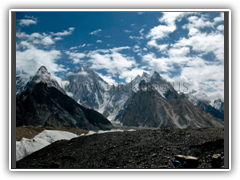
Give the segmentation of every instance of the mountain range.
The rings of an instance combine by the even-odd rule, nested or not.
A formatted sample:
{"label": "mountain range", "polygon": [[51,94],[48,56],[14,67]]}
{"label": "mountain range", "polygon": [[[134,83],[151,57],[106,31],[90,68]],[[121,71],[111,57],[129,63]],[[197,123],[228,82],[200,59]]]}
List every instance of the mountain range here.
{"label": "mountain range", "polygon": [[186,95],[191,102],[196,106],[200,106],[205,112],[210,113],[216,118],[218,118],[224,121],[224,102],[223,102],[219,99],[215,100],[212,104],[208,99],[208,96],[201,90],[192,90],[192,91],[186,94]]}
{"label": "mountain range", "polygon": [[[223,115],[224,111],[220,111],[222,104],[218,100],[213,107],[209,102],[200,100],[192,93],[185,94],[177,92],[170,83],[165,80],[155,71],[151,76],[146,73],[139,75],[129,83],[125,84],[110,85],[106,82],[88,65],[82,65],[75,71],[68,76],[65,80],[67,84],[61,87],[49,75],[45,67],[41,67],[33,78],[27,82],[19,77],[15,83],[19,85],[17,93],[18,100],[26,96],[23,94],[32,95],[40,90],[40,86],[45,86],[54,93],[41,94],[41,96],[51,99],[51,101],[45,101],[47,108],[51,103],[49,110],[44,114],[42,109],[41,118],[37,124],[45,122],[46,117],[55,117],[57,113],[49,115],[54,106],[63,108],[65,111],[61,115],[62,121],[70,127],[73,123],[68,122],[78,122],[77,120],[72,117],[70,111],[75,108],[74,115],[82,117],[84,113],[87,120],[86,114],[91,115],[97,112],[101,114],[101,118],[107,119],[113,122],[119,122],[123,125],[128,126],[159,128],[185,128],[214,127],[223,127]],[[65,114],[75,120],[65,120]],[[100,125],[95,125],[93,121],[89,123],[97,127]],[[93,127],[85,125],[84,128],[91,128]],[[53,118],[48,123],[53,124]],[[63,98],[68,99],[62,103]],[[38,94],[33,98],[37,99]],[[45,73],[40,73],[43,69]],[[79,123],[74,124],[79,127]],[[37,101],[35,104],[41,103]],[[89,113],[85,113],[88,109]],[[30,115],[34,116],[34,112]],[[70,110],[68,106],[72,107]],[[65,103],[69,101],[69,104]]]}
{"label": "mountain range", "polygon": [[91,109],[88,109],[82,106],[73,99],[66,94],[64,89],[61,88],[56,80],[52,78],[50,73],[47,71],[46,67],[43,66],[39,68],[34,77],[29,80],[24,87],[20,88],[22,91],[17,92],[16,99],[16,126],[30,125],[35,126],[44,126],[57,127],[59,128],[64,127],[71,128],[90,129],[94,130],[103,129],[110,129],[113,127],[110,121],[101,114]]}

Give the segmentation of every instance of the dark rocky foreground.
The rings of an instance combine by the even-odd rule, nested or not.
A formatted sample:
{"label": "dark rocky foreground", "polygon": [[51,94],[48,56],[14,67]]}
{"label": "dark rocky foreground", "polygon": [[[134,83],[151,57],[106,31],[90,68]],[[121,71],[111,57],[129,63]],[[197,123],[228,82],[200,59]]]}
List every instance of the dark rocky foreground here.
{"label": "dark rocky foreground", "polygon": [[136,131],[114,132],[115,133],[96,134],[88,136],[82,136],[68,141],[64,140],[58,141],[24,158],[16,163],[16,168],[175,168],[172,162],[174,159],[174,155],[187,155],[194,156],[199,158],[197,168],[208,168],[211,164],[213,154],[221,154],[222,158],[224,155],[224,132],[223,128],[202,128],[200,129],[159,129],[155,130],[147,129],[140,129]]}

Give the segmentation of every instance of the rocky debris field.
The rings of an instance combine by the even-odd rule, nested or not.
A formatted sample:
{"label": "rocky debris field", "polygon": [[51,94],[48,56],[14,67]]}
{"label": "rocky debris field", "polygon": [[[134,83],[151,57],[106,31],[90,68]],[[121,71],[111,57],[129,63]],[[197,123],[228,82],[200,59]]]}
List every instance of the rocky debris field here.
{"label": "rocky debris field", "polygon": [[[221,157],[221,163],[223,162],[224,154],[224,128],[201,128],[199,129],[141,129],[134,131],[117,132],[100,134],[95,134],[87,136],[82,136],[69,140],[60,140],[44,148],[37,151],[21,160],[16,162],[16,168],[92,168],[158,168],[175,168],[192,167],[190,166],[184,166],[189,162],[183,161],[179,163],[179,156],[176,155],[191,156],[189,160],[194,159],[197,163],[196,168],[208,168],[212,167],[212,155],[217,158]],[[222,163],[220,167],[224,166]]]}

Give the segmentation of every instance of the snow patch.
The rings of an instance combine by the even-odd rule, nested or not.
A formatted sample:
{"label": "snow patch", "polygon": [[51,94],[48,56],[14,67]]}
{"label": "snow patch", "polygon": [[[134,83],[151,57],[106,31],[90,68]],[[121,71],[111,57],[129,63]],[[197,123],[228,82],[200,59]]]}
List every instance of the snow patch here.
{"label": "snow patch", "polygon": [[55,141],[64,139],[69,140],[73,138],[78,137],[76,134],[70,132],[57,130],[45,130],[39,134],[35,136],[35,138],[39,138],[44,139],[48,142],[51,143],[55,142]]}
{"label": "snow patch", "polygon": [[[100,93],[103,100],[103,102],[101,105],[98,99],[96,100],[98,102],[99,106],[100,107],[96,110],[100,113],[103,114],[103,113],[105,110],[105,109],[109,103],[110,99],[110,97],[109,92],[104,92],[103,94],[100,90],[99,93]],[[97,99],[98,97],[98,96],[96,93]]]}
{"label": "snow patch", "polygon": [[71,97],[75,96],[74,95],[74,94],[70,92],[66,92],[67,95]]}
{"label": "snow patch", "polygon": [[69,132],[64,131],[52,130],[44,130],[44,131],[37,135],[32,139],[22,138],[21,141],[16,141],[16,159],[17,161],[21,159],[46,146],[49,145],[55,141],[64,139],[69,140],[73,138],[78,137],[77,135]]}
{"label": "snow patch", "polygon": [[167,91],[165,89],[165,91],[159,86],[155,84],[151,85],[156,89],[154,90],[157,90],[160,95],[165,99],[166,99],[165,95],[163,94]]}
{"label": "snow patch", "polygon": [[120,99],[119,97],[119,99],[116,103],[116,104],[113,105],[116,107],[112,113],[107,117],[108,120],[113,121],[114,121],[116,117],[119,113],[120,109],[121,110],[128,99],[128,96],[126,95],[122,95]]}
{"label": "snow patch", "polygon": [[17,161],[36,151],[50,144],[50,143],[45,140],[37,138],[30,139],[22,138],[22,140],[20,141],[16,141],[16,161]]}
{"label": "snow patch", "polygon": [[213,104],[213,107],[218,110],[220,109],[222,104],[221,100],[217,99],[219,100],[215,100]]}
{"label": "snow patch", "polygon": [[[170,114],[168,109],[166,109],[166,113],[170,116],[174,123],[178,128],[182,128],[182,127],[179,123],[178,121],[179,117],[179,116],[172,111],[171,112],[173,113]],[[186,116],[188,116],[187,114]],[[172,115],[171,116],[171,114],[172,114]]]}
{"label": "snow patch", "polygon": [[187,113],[184,117],[189,121],[193,121],[192,120],[188,115]]}
{"label": "snow patch", "polygon": [[86,134],[84,135],[87,136],[97,133],[94,131],[90,131]]}
{"label": "snow patch", "polygon": [[73,72],[68,75],[71,76],[77,76],[82,75],[83,76],[87,76],[89,74],[85,71],[81,71],[76,73]]}
{"label": "snow patch", "polygon": [[118,129],[113,129],[109,130],[106,130],[102,131],[104,130],[100,130],[99,129],[98,134],[108,133],[115,132],[124,132],[124,130]]}
{"label": "snow patch", "polygon": [[172,118],[174,122],[174,124],[178,126],[179,128],[183,128],[182,127],[179,123],[178,121],[179,117],[178,115],[173,112],[173,114]]}
{"label": "snow patch", "polygon": [[[99,130],[98,132],[92,131],[90,131],[86,134],[85,135],[86,136],[92,135],[95,134],[102,134],[106,133],[119,132],[124,132],[124,130],[120,129],[113,129],[109,130]],[[131,132],[132,131],[137,131],[134,129],[128,129],[127,131]],[[79,135],[81,136],[85,136],[84,135],[84,134]]]}

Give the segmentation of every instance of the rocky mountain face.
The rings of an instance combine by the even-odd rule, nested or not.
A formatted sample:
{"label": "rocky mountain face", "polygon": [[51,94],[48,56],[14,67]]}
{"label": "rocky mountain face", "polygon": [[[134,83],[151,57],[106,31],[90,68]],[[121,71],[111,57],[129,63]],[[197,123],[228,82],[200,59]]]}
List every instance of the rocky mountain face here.
{"label": "rocky mountain face", "polygon": [[[184,94],[179,95],[174,89],[171,84],[166,81],[156,72],[151,76],[144,72],[142,76],[138,76],[129,83],[116,86],[110,86],[101,78],[88,66],[82,66],[66,79],[69,83],[65,90],[71,93],[73,98],[83,106],[94,109],[99,112],[112,121],[118,121],[127,126],[137,126],[161,128],[185,128],[190,127],[194,128],[205,127],[223,127],[223,122],[222,122],[215,118],[211,114],[207,113],[200,107],[194,106]],[[89,82],[99,85],[97,89],[91,89]],[[77,90],[76,85],[81,87],[86,82],[85,90]]]}
{"label": "rocky mountain face", "polygon": [[80,104],[84,106],[85,107],[95,109],[100,109],[100,105],[105,102],[104,101],[104,92],[105,88],[107,88],[108,84],[99,76],[97,75],[93,69],[89,68],[89,66],[81,66],[81,67],[69,75],[66,79],[69,83],[65,88],[66,92]]}
{"label": "rocky mountain face", "polygon": [[[128,126],[148,127],[161,128],[189,128],[212,127],[222,127],[223,123],[217,119],[216,119],[210,114],[205,112],[200,108],[193,105],[184,94],[180,95],[170,86],[170,83],[165,85],[170,87],[161,95],[152,85],[150,89],[146,89],[147,84],[144,80],[139,83],[139,91],[132,93],[131,101],[126,109],[122,115],[119,119],[122,124]],[[149,83],[153,82],[150,79]]]}
{"label": "rocky mountain face", "polygon": [[26,84],[25,88],[21,92],[17,94],[16,105],[17,122],[17,126],[29,125],[36,126],[40,125],[45,126],[58,127],[56,128],[66,127],[86,129],[110,129],[113,127],[110,121],[102,115],[94,110],[85,108],[79,104],[73,99],[67,95],[63,89],[59,86],[58,82],[51,77],[51,75],[44,66],[41,66],[33,78]]}
{"label": "rocky mountain face", "polygon": [[110,120],[114,120],[115,118],[123,108],[124,103],[125,103],[129,96],[130,92],[129,89],[125,91],[119,86],[110,85],[106,82],[92,69],[87,65],[85,66],[81,66],[74,72],[68,76],[65,80],[70,83],[65,87],[65,91],[74,99],[80,104],[85,107],[95,110],[102,114]]}
{"label": "rocky mountain face", "polygon": [[211,105],[211,102],[206,99],[208,98],[207,96],[203,91],[199,90],[198,91],[192,90],[192,91],[186,94],[186,95],[191,102],[196,106],[200,106],[205,112],[210,113],[216,118],[221,119],[223,122],[224,120],[224,103],[219,99],[214,101],[213,105]]}

